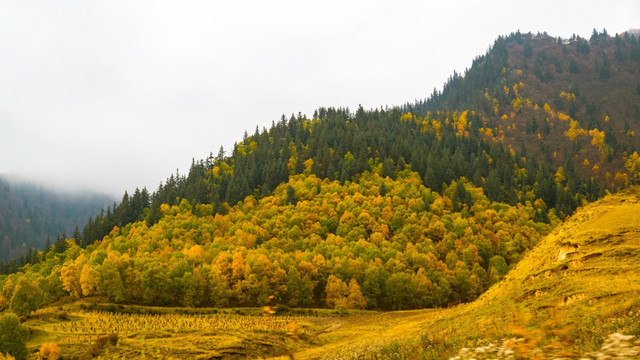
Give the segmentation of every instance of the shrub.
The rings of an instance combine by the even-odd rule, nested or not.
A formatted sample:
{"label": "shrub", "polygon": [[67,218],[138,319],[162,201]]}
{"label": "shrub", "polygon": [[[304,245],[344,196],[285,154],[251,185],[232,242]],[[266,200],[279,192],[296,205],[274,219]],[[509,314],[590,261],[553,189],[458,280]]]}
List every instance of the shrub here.
{"label": "shrub", "polygon": [[118,333],[113,333],[106,336],[98,337],[94,344],[93,343],[89,349],[89,353],[94,357],[97,357],[105,346],[109,344],[113,346],[117,345],[119,338]]}
{"label": "shrub", "polygon": [[63,320],[69,320],[69,316],[67,311],[62,311],[57,314],[58,319]]}
{"label": "shrub", "polygon": [[40,357],[41,359],[50,360],[58,360],[60,357],[60,350],[58,346],[54,343],[45,343],[41,346],[40,351]]}
{"label": "shrub", "polygon": [[26,344],[26,341],[29,336],[29,330],[25,327],[21,325],[18,316],[12,313],[8,313],[0,318],[0,353],[10,355],[14,357],[18,360],[22,360],[27,358],[28,352]]}

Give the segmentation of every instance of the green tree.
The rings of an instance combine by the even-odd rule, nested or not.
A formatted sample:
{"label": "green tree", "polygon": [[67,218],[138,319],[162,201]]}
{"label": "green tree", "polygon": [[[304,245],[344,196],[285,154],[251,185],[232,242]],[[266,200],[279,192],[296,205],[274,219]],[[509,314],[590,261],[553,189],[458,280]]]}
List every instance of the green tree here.
{"label": "green tree", "polygon": [[302,279],[300,287],[299,297],[300,299],[300,304],[304,306],[308,306],[312,304],[313,300],[313,290],[314,286],[312,281],[309,275],[305,275]]}
{"label": "green tree", "polygon": [[383,290],[386,279],[385,276],[384,268],[381,267],[374,264],[369,266],[365,272],[365,274],[362,289],[363,294],[367,303],[367,308],[375,308],[379,306],[382,298]]}
{"label": "green tree", "polygon": [[574,75],[579,73],[579,68],[575,58],[572,57],[570,60],[569,69],[570,73],[574,74]]}
{"label": "green tree", "polygon": [[496,255],[490,261],[490,269],[491,267],[496,269],[499,275],[504,276],[509,270],[509,266],[507,265],[506,261],[502,256]]}
{"label": "green tree", "polygon": [[409,309],[413,307],[415,296],[415,288],[411,275],[404,273],[395,273],[390,276],[386,282],[387,294],[391,307],[396,310],[400,310]]}
{"label": "green tree", "polygon": [[162,214],[160,210],[161,201],[158,197],[154,196],[150,206],[149,211],[146,218],[146,224],[150,227],[158,222],[162,216]]}
{"label": "green tree", "polygon": [[296,268],[292,266],[289,269],[287,277],[287,290],[286,297],[288,306],[297,306],[300,302],[300,291],[302,284],[302,280],[299,273]]}
{"label": "green tree", "polygon": [[28,316],[33,311],[37,310],[41,304],[43,295],[39,287],[29,280],[23,277],[18,281],[10,303],[10,307],[13,312],[20,316]]}
{"label": "green tree", "polygon": [[167,305],[170,300],[170,286],[171,280],[167,272],[166,265],[158,263],[149,264],[146,270],[142,272],[141,285],[145,304],[152,305]]}
{"label": "green tree", "polygon": [[533,55],[533,51],[532,48],[531,43],[527,41],[524,45],[524,56],[526,57],[530,57]]}
{"label": "green tree", "polygon": [[111,301],[118,302],[122,302],[126,300],[125,290],[123,282],[120,273],[110,259],[105,259],[101,268],[101,291],[108,296]]}
{"label": "green tree", "polygon": [[226,307],[229,303],[230,291],[228,281],[225,277],[220,270],[218,266],[213,266],[210,273],[210,299],[213,305],[217,307]]}
{"label": "green tree", "polygon": [[454,194],[452,200],[454,207],[454,211],[458,212],[462,210],[465,205],[470,209],[473,205],[473,200],[471,195],[466,189],[462,181],[458,181],[456,185]]}
{"label": "green tree", "polygon": [[295,189],[290,185],[288,185],[287,188],[286,193],[287,203],[290,204],[295,205],[297,204],[297,200],[295,192]]}
{"label": "green tree", "polygon": [[601,81],[607,81],[609,78],[611,74],[611,68],[610,61],[607,55],[603,50],[600,54],[601,61],[596,60],[596,70]]}
{"label": "green tree", "polygon": [[0,318],[0,353],[4,354],[8,354],[14,357],[18,360],[22,360],[27,359],[28,353],[26,342],[29,336],[29,330],[20,324],[20,321],[17,315],[9,313]]}

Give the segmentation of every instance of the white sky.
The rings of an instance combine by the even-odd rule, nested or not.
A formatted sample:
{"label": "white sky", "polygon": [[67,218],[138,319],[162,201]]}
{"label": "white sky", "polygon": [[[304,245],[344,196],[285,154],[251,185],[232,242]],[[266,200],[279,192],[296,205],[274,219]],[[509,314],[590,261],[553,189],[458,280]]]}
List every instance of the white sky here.
{"label": "white sky", "polygon": [[332,0],[312,1],[176,1],[0,0],[0,173],[18,174],[44,183],[74,189],[92,189],[118,195],[146,185],[152,191],[177,168],[185,174],[193,158],[202,159],[222,145],[228,150],[246,131],[252,135],[256,126],[267,127],[282,115],[301,112],[310,116],[317,107],[371,108],[396,105],[428,96],[436,86],[439,90],[454,70],[462,73],[475,57],[484,53],[497,36],[516,31],[548,32],[552,36],[570,37],[574,33],[588,38],[595,27],[613,34],[639,27],[640,1],[536,1],[524,6],[512,1],[336,1]]}

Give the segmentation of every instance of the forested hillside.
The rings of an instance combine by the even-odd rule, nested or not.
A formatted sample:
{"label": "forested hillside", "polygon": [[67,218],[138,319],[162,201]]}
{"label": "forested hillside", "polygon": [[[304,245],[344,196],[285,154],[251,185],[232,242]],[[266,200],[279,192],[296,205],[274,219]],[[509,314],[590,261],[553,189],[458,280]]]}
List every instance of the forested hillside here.
{"label": "forested hillside", "polygon": [[144,196],[125,196],[118,207],[91,220],[84,229],[81,243],[88,244],[103,237],[116,225],[120,226],[144,218],[149,226],[158,222],[161,204],[178,205],[183,198],[194,204],[211,204],[215,213],[225,214],[229,208],[251,194],[257,199],[270,195],[279,184],[288,181],[290,176],[305,173],[323,179],[347,181],[363,172],[381,166],[383,176],[395,177],[397,172],[409,169],[416,171],[424,186],[440,193],[451,181],[464,177],[474,185],[483,188],[489,199],[514,205],[538,200],[539,220],[546,221],[548,211],[553,209],[560,218],[570,213],[585,200],[590,201],[600,196],[604,190],[591,178],[581,177],[575,169],[567,167],[556,177],[557,169],[532,157],[526,157],[511,151],[500,143],[485,139],[481,132],[482,117],[474,111],[431,113],[423,118],[394,109],[365,111],[359,108],[354,114],[345,109],[319,109],[312,120],[300,116],[283,119],[268,130],[256,131],[254,135],[245,137],[227,157],[222,151],[215,157],[193,163],[187,175],[173,174],[152,196],[148,213],[143,210]]}
{"label": "forested hillside", "polygon": [[632,179],[628,171],[638,174],[633,165],[625,165],[630,158],[635,164],[638,156],[632,157],[640,144],[636,133],[640,122],[640,42],[637,35],[623,34],[612,35],[594,30],[589,40],[575,36],[569,39],[555,38],[546,34],[522,34],[518,32],[498,39],[488,53],[477,58],[463,76],[454,73],[441,92],[436,89],[430,98],[405,107],[411,112],[422,114],[432,111],[471,109],[478,111],[482,118],[481,131],[484,138],[504,144],[507,148],[518,150],[523,154],[556,167],[570,168],[584,178],[595,177],[603,187],[614,188],[625,187]]}
{"label": "forested hillside", "polygon": [[0,269],[3,269],[2,262],[6,262],[15,272],[18,264],[32,261],[37,258],[34,251],[40,250],[44,248],[49,237],[51,244],[55,241],[59,235],[66,234],[71,236],[77,226],[81,229],[88,216],[109,205],[112,200],[108,196],[87,193],[81,194],[75,194],[65,193],[48,190],[36,185],[18,181],[11,181],[0,177],[0,249]]}
{"label": "forested hillside", "polygon": [[193,206],[184,199],[176,206],[162,205],[159,222],[149,228],[144,220],[115,229],[103,240],[82,249],[71,241],[65,253],[59,254],[52,250],[43,256],[43,261],[29,269],[28,281],[19,274],[8,276],[3,292],[7,305],[19,289],[14,285],[26,281],[43,290],[45,302],[54,301],[68,293],[75,298],[98,295],[108,296],[112,301],[156,305],[211,306],[254,306],[267,304],[271,295],[277,303],[296,306],[385,309],[400,309],[443,306],[472,300],[505,275],[509,268],[548,231],[549,225],[533,221],[537,212],[532,204],[514,206],[489,201],[480,188],[475,188],[463,179],[446,187],[443,196],[424,187],[418,174],[409,170],[398,173],[395,180],[382,176],[383,166],[379,165],[371,172],[366,172],[347,182],[322,180],[313,175],[297,175],[260,200],[250,196],[223,215],[213,215],[213,206],[205,204]]}
{"label": "forested hillside", "polygon": [[[515,34],[502,38],[462,76],[455,74],[442,90],[423,102],[399,107],[365,110],[320,108],[309,118],[300,114],[246,134],[228,153],[223,150],[203,160],[193,161],[188,174],[173,174],[152,194],[140,189],[93,217],[67,241],[61,239],[50,249],[41,252],[22,271],[3,278],[3,305],[28,315],[22,304],[36,307],[67,296],[78,298],[102,294],[115,302],[190,306],[265,305],[271,299],[293,306],[325,306],[342,308],[398,309],[444,306],[472,300],[500,278],[553,226],[584,204],[638,180],[640,164],[633,125],[638,119],[639,46],[636,38],[595,33],[592,39],[555,39],[545,35]],[[31,302],[21,300],[25,289],[38,297]]]}
{"label": "forested hillside", "polygon": [[[636,37],[624,34],[612,36],[595,31],[590,39],[559,39],[543,34],[514,34],[499,38],[487,53],[477,58],[463,76],[455,73],[441,91],[435,91],[428,99],[401,107],[367,110],[360,108],[353,112],[348,109],[320,108],[309,118],[299,114],[273,123],[269,129],[255,129],[253,136],[246,133],[242,140],[227,153],[223,149],[206,159],[193,162],[188,175],[174,174],[149,197],[137,196],[134,210],[129,207],[130,197],[124,196],[122,209],[115,209],[90,220],[82,235],[82,243],[90,243],[105,236],[114,225],[121,225],[145,217],[150,225],[157,222],[160,204],[177,204],[184,197],[194,204],[212,204],[216,213],[224,214],[226,209],[249,195],[259,198],[268,194],[291,175],[301,174],[307,163],[316,177],[344,181],[372,167],[370,163],[383,164],[384,174],[393,177],[394,173],[408,165],[420,175],[426,187],[440,192],[444,184],[464,176],[475,185],[483,188],[489,199],[513,204],[542,198],[546,209],[556,209],[560,217],[569,214],[586,199],[591,201],[600,196],[604,189],[614,190],[639,180],[640,158],[635,153],[639,144],[634,130],[640,122],[640,44]],[[151,208],[148,214],[141,210],[148,204]]]}

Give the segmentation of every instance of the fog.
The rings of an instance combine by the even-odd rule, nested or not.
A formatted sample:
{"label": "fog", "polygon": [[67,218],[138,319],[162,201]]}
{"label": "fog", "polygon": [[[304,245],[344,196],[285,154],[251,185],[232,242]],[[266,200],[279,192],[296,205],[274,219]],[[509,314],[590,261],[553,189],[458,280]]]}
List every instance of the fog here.
{"label": "fog", "polygon": [[371,108],[397,105],[427,97],[455,71],[462,73],[475,57],[484,53],[497,37],[516,31],[547,32],[553,36],[569,37],[574,33],[588,38],[594,28],[614,34],[638,27],[639,1],[598,2],[594,1],[538,1],[524,7],[508,1],[481,2],[471,1],[428,2],[422,1],[252,1],[230,2],[191,1],[70,1],[58,2],[23,0],[0,2],[0,173],[17,175],[57,188],[105,192],[120,197],[124,191],[146,186],[152,191],[177,168],[185,174],[193,158],[202,159],[222,146],[228,150],[244,133],[270,126],[271,122],[298,112],[311,116],[317,107]]}

